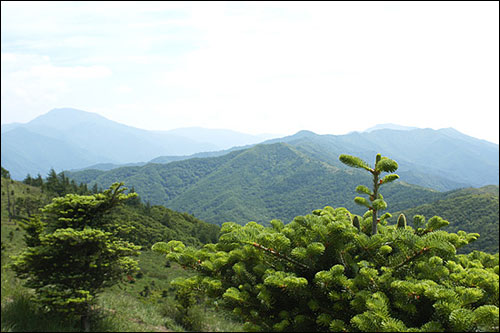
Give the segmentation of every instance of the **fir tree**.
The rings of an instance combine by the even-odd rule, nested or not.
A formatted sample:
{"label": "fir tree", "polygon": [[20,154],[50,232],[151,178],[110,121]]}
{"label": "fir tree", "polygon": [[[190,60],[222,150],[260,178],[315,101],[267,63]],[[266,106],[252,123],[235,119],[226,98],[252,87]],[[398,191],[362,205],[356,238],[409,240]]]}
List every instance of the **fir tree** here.
{"label": "fir tree", "polygon": [[33,179],[33,186],[41,187],[42,189],[43,185],[43,180],[41,175],[39,174],[38,173],[37,178]]}
{"label": "fir tree", "polygon": [[53,311],[62,312],[81,316],[82,329],[89,330],[90,307],[99,293],[106,287],[117,283],[121,277],[134,272],[138,263],[130,257],[138,254],[138,247],[115,236],[120,232],[120,222],[108,219],[110,210],[134,195],[125,195],[121,184],[115,183],[107,190],[99,194],[88,196],[69,194],[63,197],[53,199],[52,203],[42,208],[43,216],[33,216],[24,227],[27,233],[25,239],[27,248],[23,253],[16,257],[12,266],[18,277],[24,279],[27,287],[34,288],[37,295],[36,300]]}
{"label": "fir tree", "polygon": [[386,218],[391,216],[385,215],[378,219],[378,211],[386,209],[387,205],[379,191],[380,186],[392,182],[400,177],[396,174],[390,174],[381,179],[380,178],[381,172],[393,172],[397,170],[398,164],[393,160],[386,157],[382,157],[380,153],[376,155],[375,167],[370,167],[366,162],[359,158],[349,155],[341,154],[338,159],[343,163],[351,167],[360,168],[367,170],[372,174],[373,180],[372,190],[363,185],[356,186],[356,192],[369,196],[370,204],[365,198],[357,197],[354,199],[355,203],[366,207],[372,211],[372,235],[377,234],[377,225]]}
{"label": "fir tree", "polygon": [[23,179],[23,183],[29,185],[33,185],[33,179],[29,173],[28,173],[24,180]]}

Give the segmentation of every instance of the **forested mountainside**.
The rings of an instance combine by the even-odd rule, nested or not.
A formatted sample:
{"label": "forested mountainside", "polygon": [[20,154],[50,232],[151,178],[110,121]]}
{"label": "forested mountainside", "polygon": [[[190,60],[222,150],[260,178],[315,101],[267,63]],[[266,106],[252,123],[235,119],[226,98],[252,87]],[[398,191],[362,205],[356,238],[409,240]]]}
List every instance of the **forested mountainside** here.
{"label": "forested mountainside", "polygon": [[[108,171],[88,170],[66,174],[78,182],[106,187],[120,179],[137,191],[146,202],[165,206],[178,211],[185,211],[205,221],[220,225],[225,222],[231,221],[243,224],[252,221],[265,224],[272,219],[279,219],[288,224],[294,217],[324,206],[345,207],[356,214],[362,214],[364,210],[352,201],[356,184],[363,183],[369,186],[370,180],[362,171],[346,169],[337,164],[331,164],[314,157],[314,149],[306,149],[303,144],[292,145],[283,143],[257,145],[251,148],[234,151],[218,157],[190,159],[163,164],[148,164],[141,167],[124,167]],[[387,186],[382,193],[389,206],[388,212],[404,211],[410,221],[415,214],[424,215],[428,218],[438,214],[441,208],[446,213],[440,214],[451,222],[450,230],[462,229],[469,232],[476,231],[484,235],[473,246],[491,251],[498,251],[497,246],[491,246],[492,242],[498,243],[498,207],[498,185],[476,188],[440,192],[406,183],[405,173],[398,172],[401,179]],[[483,222],[476,226],[478,218]]]}
{"label": "forested mountainside", "polygon": [[[472,186],[482,186],[492,184],[498,184],[498,174],[493,171],[498,167],[498,145],[466,136],[452,129],[444,129],[436,131],[428,129],[396,130],[385,129],[364,133],[353,132],[347,135],[318,135],[309,131],[301,131],[294,135],[266,141],[262,144],[282,142],[292,145],[305,154],[312,157],[336,166],[341,166],[338,162],[338,157],[341,152],[349,151],[367,159],[377,151],[383,151],[391,154],[394,147],[400,165],[399,174],[409,183],[443,191]],[[200,158],[220,156],[236,150],[249,149],[250,145],[243,147],[234,147],[228,150],[194,154],[187,156],[162,156],[149,161],[153,163],[166,163],[198,157]],[[97,165],[93,168],[104,170],[110,170],[109,166],[104,167]]]}
{"label": "forested mountainside", "polygon": [[49,203],[54,196],[49,194],[40,187],[27,185],[20,182],[5,178],[2,175],[1,182],[1,217],[2,221],[7,221],[11,220],[17,216],[26,217],[32,214],[37,213],[39,208]]}
{"label": "forested mountainside", "polygon": [[479,189],[473,188],[469,188],[442,193],[436,201],[418,206],[394,213],[389,222],[394,224],[399,213],[403,213],[407,216],[409,223],[413,220],[413,216],[418,215],[422,215],[428,218],[438,215],[451,223],[443,229],[453,233],[459,230],[463,230],[467,232],[476,232],[481,235],[477,240],[466,247],[463,250],[467,251],[478,250],[496,254],[499,250],[499,186],[487,186]]}
{"label": "forested mountainside", "polygon": [[[333,165],[343,167],[338,161],[338,157],[341,153],[348,152],[369,160],[378,150],[388,155],[395,156],[400,166],[398,172],[406,182],[434,189],[440,191],[444,191],[473,186],[477,187],[491,184],[498,184],[498,153],[498,145],[485,141],[472,138],[450,128],[438,130],[413,128],[408,130],[378,129],[364,133],[355,132],[344,135],[318,135],[309,131],[302,131],[290,136],[264,141],[263,145],[281,142],[290,144],[306,155]],[[243,146],[221,151],[199,153],[187,156],[160,156],[150,161],[150,163],[165,163],[194,158],[200,158],[221,156],[236,150],[248,149],[252,146]],[[96,165],[85,169],[109,170],[113,167],[122,167],[127,165]]]}
{"label": "forested mountainside", "polygon": [[[286,224],[296,216],[327,205],[345,207],[361,214],[361,209],[352,202],[355,186],[358,181],[369,183],[369,178],[357,170],[351,170],[329,164],[307,155],[290,145],[283,143],[266,145],[260,145],[244,150],[235,151],[220,157],[184,160],[165,164],[150,164],[140,167],[129,167],[114,169],[106,172],[94,170],[66,173],[68,177],[91,186],[96,183],[101,187],[106,187],[118,180],[123,181],[136,190],[144,201],[153,204],[160,204],[175,210],[188,212],[205,221],[218,224],[229,221],[244,223],[251,221],[265,223],[274,218],[282,219]],[[408,184],[404,180],[389,185],[383,194],[393,210],[401,210],[432,201],[440,193],[430,189]]]}
{"label": "forested mountainside", "polygon": [[[152,244],[160,239],[180,239],[188,243],[204,242],[215,238],[218,229],[209,227],[191,215],[217,225],[230,221],[244,224],[252,220],[264,224],[273,219],[280,219],[286,223],[290,222],[294,217],[324,206],[345,207],[354,213],[363,214],[363,209],[352,202],[356,183],[362,181],[369,186],[369,179],[361,171],[341,169],[307,156],[294,147],[283,143],[259,145],[249,149],[237,151],[219,157],[193,159],[163,164],[149,164],[142,167],[126,167],[105,172],[93,170],[67,174],[66,183],[72,177],[72,183],[85,183],[87,188],[105,188],[117,181],[123,181],[143,198],[134,200],[134,208],[129,205],[118,208],[118,215],[136,228],[134,235],[135,242]],[[399,181],[385,187],[382,193],[389,206],[388,211],[394,215],[390,222],[395,224],[395,218],[402,212],[407,216],[410,224],[416,214],[429,218],[435,215],[441,216],[450,222],[447,230],[454,231],[461,230],[480,233],[481,237],[464,250],[477,249],[490,252],[498,252],[498,186],[492,185],[479,188],[468,188],[446,192],[439,192]],[[46,193],[40,193],[40,187],[15,189],[26,185],[14,181],[9,188],[16,193],[10,199],[16,211],[26,213],[30,207],[47,203],[49,199]],[[6,204],[8,190],[3,189],[2,205]]]}

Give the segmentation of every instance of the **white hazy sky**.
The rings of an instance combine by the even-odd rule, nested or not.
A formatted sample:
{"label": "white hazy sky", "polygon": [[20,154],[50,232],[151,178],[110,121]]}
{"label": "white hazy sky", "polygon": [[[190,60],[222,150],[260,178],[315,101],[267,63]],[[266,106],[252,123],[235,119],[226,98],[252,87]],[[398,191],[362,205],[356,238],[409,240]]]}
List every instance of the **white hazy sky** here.
{"label": "white hazy sky", "polygon": [[353,130],[363,130],[376,124],[389,122],[402,125],[435,128],[452,127],[466,134],[493,142],[499,143],[499,2],[215,2],[15,2],[1,1],[1,123],[26,122],[57,107],[71,107],[97,113],[109,119],[139,128],[159,130],[196,126],[211,128],[226,128],[253,134],[264,133],[291,134],[304,128],[320,134],[344,134]]}

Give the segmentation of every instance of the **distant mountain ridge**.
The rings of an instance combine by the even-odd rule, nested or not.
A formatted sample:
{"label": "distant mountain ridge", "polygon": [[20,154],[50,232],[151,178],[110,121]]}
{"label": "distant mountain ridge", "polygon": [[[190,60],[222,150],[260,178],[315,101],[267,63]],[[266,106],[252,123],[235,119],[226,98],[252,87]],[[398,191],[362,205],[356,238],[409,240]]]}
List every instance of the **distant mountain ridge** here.
{"label": "distant mountain ridge", "polygon": [[337,158],[341,154],[350,154],[358,156],[370,162],[377,152],[399,161],[398,173],[405,176],[406,181],[423,186],[430,187],[440,190],[450,190],[455,188],[472,186],[477,187],[492,184],[498,184],[499,154],[499,147],[495,144],[467,136],[453,129],[443,129],[437,130],[425,129],[401,130],[382,129],[364,133],[357,132],[345,135],[318,135],[311,132],[303,131],[291,136],[265,141],[264,143],[284,142],[295,146],[308,154],[333,165],[341,165]]}
{"label": "distant mountain ridge", "polygon": [[[188,155],[200,152],[213,151],[229,148],[232,140],[241,144],[257,143],[263,140],[267,136],[254,136],[227,130],[196,129],[198,140],[185,136],[191,134],[195,137],[193,129],[181,129],[170,131],[148,131],[117,123],[97,114],[80,110],[68,108],[54,109],[25,124],[18,123],[2,125],[1,143],[2,147],[2,166],[10,170],[12,178],[21,180],[29,173],[33,175],[39,173],[45,176],[52,167],[58,172],[67,169],[78,169],[97,164],[120,164],[146,162],[161,155]],[[41,158],[40,152],[51,158]]]}
{"label": "distant mountain ridge", "polygon": [[236,146],[242,146],[250,144],[256,144],[275,136],[271,134],[250,135],[226,129],[208,129],[200,127],[190,127],[188,128],[181,128],[165,131],[163,132],[170,134],[189,138],[198,142],[209,142],[214,145],[220,150],[229,149]]}
{"label": "distant mountain ridge", "polygon": [[[378,152],[391,156],[399,162],[400,167],[398,172],[410,183],[432,188],[443,191],[472,186],[480,187],[490,184],[498,184],[498,145],[490,142],[467,136],[451,128],[437,130],[427,129],[415,129],[395,130],[382,128],[377,130],[368,132],[355,132],[345,135],[318,135],[311,131],[303,130],[289,136],[264,141],[262,144],[270,144],[280,142],[287,143],[312,156],[333,165],[341,165],[338,160],[338,156],[343,153],[358,155],[369,160]],[[188,159],[220,156],[236,150],[248,149],[254,145],[247,145],[226,150],[194,154],[187,156],[160,156],[150,161],[150,163],[166,163]]]}
{"label": "distant mountain ridge", "polygon": [[[166,163],[194,158],[216,157],[238,150],[247,149],[258,143],[270,144],[280,142],[290,144],[306,155],[339,167],[338,154],[345,153],[356,155],[369,160],[378,152],[396,159],[400,166],[398,171],[408,182],[444,191],[462,187],[498,184],[498,145],[465,135],[451,128],[437,130],[416,128],[391,124],[381,124],[362,132],[354,132],[344,135],[319,135],[307,130],[300,131],[293,135],[262,141],[263,136],[253,136],[228,130],[211,130],[199,128],[189,128],[166,131],[147,131],[113,122],[97,114],[69,108],[56,109],[25,124],[12,124],[2,125],[2,166],[8,169],[14,179],[22,179],[29,173],[35,176],[39,173],[45,176],[51,167],[58,171],[90,168],[105,170],[126,166],[139,166],[149,163]],[[223,144],[231,149],[219,148]]]}

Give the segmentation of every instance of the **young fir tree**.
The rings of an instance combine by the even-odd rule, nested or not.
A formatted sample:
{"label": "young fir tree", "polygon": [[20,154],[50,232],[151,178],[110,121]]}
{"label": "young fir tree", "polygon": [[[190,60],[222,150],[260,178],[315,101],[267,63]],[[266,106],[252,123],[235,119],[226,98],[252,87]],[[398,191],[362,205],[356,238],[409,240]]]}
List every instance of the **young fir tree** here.
{"label": "young fir tree", "polygon": [[478,238],[478,234],[462,232],[450,233],[438,230],[449,223],[436,215],[426,221],[423,217],[416,217],[423,227],[416,230],[405,224],[405,218],[401,217],[397,225],[378,224],[377,232],[373,234],[373,208],[361,217],[354,217],[344,208],[325,207],[305,216],[299,216],[286,226],[280,220],[272,220],[268,228],[251,221],[244,226],[229,222],[223,224],[219,241],[201,248],[187,247],[179,241],[161,242],[152,246],[153,250],[166,255],[167,259],[198,272],[193,277],[176,279],[172,282],[177,288],[177,300],[185,310],[205,296],[230,309],[244,320],[246,330],[255,331],[498,331],[499,321],[499,256],[476,251],[468,255],[457,255],[455,250]]}
{"label": "young fir tree", "polygon": [[393,172],[397,170],[398,164],[393,160],[386,157],[382,157],[381,154],[377,154],[376,157],[375,167],[371,167],[363,160],[357,157],[349,155],[341,154],[338,159],[345,164],[352,167],[365,169],[372,174],[373,180],[373,185],[372,190],[363,185],[356,186],[356,192],[367,195],[369,197],[370,203],[364,197],[357,197],[353,200],[358,204],[367,207],[372,213],[372,223],[371,234],[373,235],[377,233],[377,225],[390,216],[389,214],[384,214],[382,217],[378,218],[378,211],[386,209],[387,205],[379,191],[380,186],[392,182],[400,177],[396,174],[390,174],[381,179],[380,178],[381,172]]}
{"label": "young fir tree", "polygon": [[133,273],[137,268],[137,262],[130,257],[136,256],[140,247],[120,239],[116,234],[121,231],[119,221],[111,221],[107,213],[113,208],[131,197],[135,194],[122,194],[127,189],[122,187],[122,183],[116,183],[102,193],[86,196],[71,194],[55,199],[42,210],[43,215],[32,217],[24,227],[27,233],[25,237],[27,249],[15,258],[12,267],[19,278],[26,279],[25,286],[35,289],[37,296],[36,300],[51,310],[80,316],[83,330],[88,330],[90,309],[98,294],[103,288],[116,284],[124,275]]}

